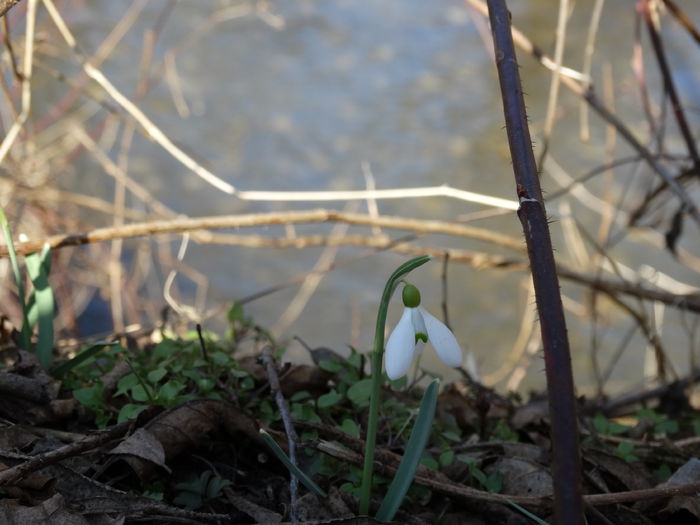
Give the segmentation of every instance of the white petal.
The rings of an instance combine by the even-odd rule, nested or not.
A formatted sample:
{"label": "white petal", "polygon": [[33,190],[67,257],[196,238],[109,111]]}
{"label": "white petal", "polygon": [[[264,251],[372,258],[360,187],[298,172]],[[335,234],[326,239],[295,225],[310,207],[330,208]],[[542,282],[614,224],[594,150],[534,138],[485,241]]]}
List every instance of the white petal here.
{"label": "white petal", "polygon": [[412,316],[411,317],[415,334],[424,334],[427,338],[427,331],[420,308],[412,308],[411,311]]}
{"label": "white petal", "polygon": [[461,365],[462,361],[462,351],[453,333],[440,321],[422,308],[419,309],[422,315],[427,330],[429,343],[431,342],[442,361],[450,367],[456,367]]}
{"label": "white petal", "polygon": [[391,334],[390,335],[386,345],[385,360],[385,367],[388,377],[393,380],[398,379],[406,374],[409,368],[413,358],[415,347],[415,333],[411,319],[411,308],[405,308],[401,318]]}

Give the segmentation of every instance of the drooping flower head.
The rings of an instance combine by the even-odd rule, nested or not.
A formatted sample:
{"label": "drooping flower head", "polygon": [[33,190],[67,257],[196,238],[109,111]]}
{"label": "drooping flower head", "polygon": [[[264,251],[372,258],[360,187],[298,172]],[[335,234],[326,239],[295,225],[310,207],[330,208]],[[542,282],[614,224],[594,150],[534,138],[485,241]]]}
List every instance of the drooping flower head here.
{"label": "drooping flower head", "polygon": [[462,360],[462,351],[454,335],[446,325],[420,307],[420,292],[414,285],[406,284],[402,292],[402,297],[405,309],[398,323],[389,337],[386,346],[385,367],[388,377],[393,380],[398,379],[406,374],[415,355],[418,342],[430,342],[433,346],[444,363],[451,367],[461,366]]}

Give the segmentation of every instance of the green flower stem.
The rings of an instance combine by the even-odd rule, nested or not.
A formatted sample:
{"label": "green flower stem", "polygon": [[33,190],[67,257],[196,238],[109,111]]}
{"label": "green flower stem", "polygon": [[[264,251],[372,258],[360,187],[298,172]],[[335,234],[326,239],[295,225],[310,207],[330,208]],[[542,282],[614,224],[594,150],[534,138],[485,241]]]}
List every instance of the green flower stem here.
{"label": "green flower stem", "polygon": [[384,349],[384,335],[389,303],[401,277],[429,261],[432,256],[424,255],[410,260],[403,264],[395,270],[386,283],[379,306],[375,331],[374,346],[372,353],[372,369],[371,374],[372,386],[365,444],[365,455],[360,494],[360,515],[368,515],[372,485],[374,455],[378,417],[380,390],[382,379],[382,365]]}

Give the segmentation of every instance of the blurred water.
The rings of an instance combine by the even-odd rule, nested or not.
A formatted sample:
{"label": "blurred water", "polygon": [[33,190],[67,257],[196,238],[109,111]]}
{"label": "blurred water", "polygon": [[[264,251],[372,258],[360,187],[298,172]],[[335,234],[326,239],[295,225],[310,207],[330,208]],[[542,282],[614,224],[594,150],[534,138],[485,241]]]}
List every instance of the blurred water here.
{"label": "blurred water", "polygon": [[[360,164],[368,162],[380,189],[444,184],[510,199],[515,198],[495,68],[477,26],[484,23],[461,1],[383,0],[271,1],[268,18],[250,14],[217,25],[175,57],[189,116],[178,115],[166,84],[160,81],[139,105],[174,140],[213,171],[240,189],[309,190],[365,188]],[[479,271],[455,263],[449,267],[449,313],[455,332],[487,373],[498,368],[514,343],[527,301],[525,275],[495,270]],[[407,257],[388,252],[359,259],[328,274],[286,336],[298,335],[314,346],[328,346],[342,351],[350,341],[366,350],[372,341],[377,302],[386,276]],[[259,249],[203,245],[191,247],[185,261],[210,278],[213,301],[240,299],[309,270],[323,249]],[[192,216],[319,207],[344,208],[343,202],[289,204],[240,202],[200,181],[145,137],[136,137],[129,172],[175,210]],[[629,64],[633,43],[634,2],[608,2],[597,42],[594,77],[600,81],[603,62],[611,65],[617,88],[617,111],[642,133],[643,119]],[[601,163],[604,153],[604,125],[593,115],[592,142],[585,145],[578,140],[578,101],[562,88],[562,111],[550,149],[555,158],[576,176]],[[103,70],[124,92],[133,94],[143,33],[154,25],[166,2],[152,0]],[[177,2],[157,42],[153,58],[157,61],[217,9],[247,4],[212,2]],[[73,13],[71,21],[85,50],[94,51],[124,11],[126,3],[94,0]],[[687,105],[699,105],[697,50],[672,20],[665,19],[667,44]],[[484,209],[480,205],[441,198],[379,201],[380,214],[447,220]],[[511,1],[514,23],[551,53],[557,2]],[[520,57],[534,134],[541,129],[550,77],[528,57]],[[632,266],[649,263],[696,285],[699,279],[663,252],[649,259],[649,248],[625,242],[613,252]],[[588,321],[568,314],[579,384],[590,384]],[[296,286],[250,303],[247,310],[263,325],[273,325],[293,298]],[[579,70],[590,11],[589,3],[578,3],[570,24],[570,39],[565,62]],[[426,308],[440,313],[440,263],[434,262],[411,277],[422,289]],[[683,364],[690,344],[677,314],[671,313],[663,334],[665,344]],[[643,338],[637,337],[623,359],[618,380],[636,380],[642,373]],[[481,243],[435,235],[419,240],[419,244],[477,250],[493,249]],[[476,223],[515,236],[521,236],[517,218],[512,214]],[[614,351],[629,323],[612,323],[600,344],[604,354]],[[523,384],[540,388],[544,382],[541,359],[536,358]],[[586,300],[580,288],[564,283],[563,289],[574,308]],[[577,219],[595,229],[600,218],[574,203]],[[354,259],[363,248],[340,248],[337,260]],[[554,238],[563,258],[566,254],[559,227],[554,225]],[[427,354],[423,364],[439,372],[446,371]],[[683,7],[698,21],[699,7],[688,1]],[[545,173],[542,185],[550,192],[559,188]],[[300,345],[290,343],[289,355],[304,358]],[[396,320],[400,312],[398,297],[389,319]],[[281,233],[281,229],[259,229],[258,234]],[[298,233],[323,230],[306,226],[297,228]],[[625,319],[615,309],[609,319]]]}

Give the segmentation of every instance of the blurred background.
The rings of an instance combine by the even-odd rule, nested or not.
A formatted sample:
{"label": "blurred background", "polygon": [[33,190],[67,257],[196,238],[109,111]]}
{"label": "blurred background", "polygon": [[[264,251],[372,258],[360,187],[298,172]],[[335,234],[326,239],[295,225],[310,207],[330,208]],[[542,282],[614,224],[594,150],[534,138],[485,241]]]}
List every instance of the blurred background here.
{"label": "blurred background", "polygon": [[[0,198],[14,230],[36,238],[156,219],[318,209],[461,223],[521,239],[521,228],[514,211],[443,196],[370,200],[278,201],[241,199],[206,183],[156,142],[113,93],[122,93],[188,157],[239,190],[309,191],[417,188],[443,185],[512,201],[516,198],[487,19],[470,2],[401,0],[273,1],[56,1],[54,5],[65,26],[63,34],[43,2],[37,6],[31,82],[21,76],[27,55],[27,0],[4,18],[2,127],[6,142],[13,122],[21,115],[23,86],[32,93],[26,120],[0,163]],[[300,341],[346,353],[349,345],[366,352],[372,342],[377,304],[387,276],[410,256],[390,248],[412,231],[317,223],[259,227],[195,235],[162,235],[55,250],[52,279],[60,303],[57,322],[65,337],[101,335],[135,326],[158,327],[170,303],[168,319],[221,331],[229,305],[242,300],[248,314],[287,345],[287,360],[309,360]],[[686,217],[673,254],[665,240],[680,206],[677,198],[663,190],[650,202],[660,178],[606,122],[582,109],[582,100],[563,85],[548,113],[553,73],[520,49],[519,56],[536,155],[548,152],[540,167],[558,260],[578,275],[606,277],[674,295],[698,293],[698,226]],[[545,383],[534,304],[523,252],[462,236],[429,233],[406,239],[407,245],[451,253],[446,266],[439,259],[410,276],[422,291],[424,306],[440,318],[447,309],[449,323],[486,383],[505,389],[542,389]],[[679,177],[694,167],[673,116],[643,20],[637,18],[634,2],[572,2],[564,33],[562,65],[580,73],[588,63],[596,95],[670,173]],[[670,360],[666,378],[686,375],[696,362],[700,345],[697,313],[635,295],[592,293],[591,288],[564,278],[562,284],[577,383],[582,392],[619,390],[624,386],[657,379],[660,351]],[[697,130],[700,91],[697,41],[659,1],[656,21],[691,130]],[[545,53],[555,56],[558,14],[555,2],[511,1],[513,24]],[[261,244],[308,235],[341,237],[337,246],[265,247]],[[9,266],[4,259],[3,311],[19,325]],[[83,73],[84,58],[112,83],[113,91]],[[449,373],[428,350],[421,365],[434,373]],[[691,21],[700,22],[698,2],[677,1]],[[681,178],[689,195],[698,203],[697,176]],[[390,314],[390,325],[399,318],[401,307],[398,295]],[[76,50],[66,44],[67,31],[76,38]]]}

